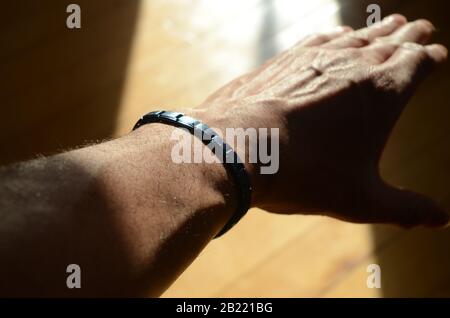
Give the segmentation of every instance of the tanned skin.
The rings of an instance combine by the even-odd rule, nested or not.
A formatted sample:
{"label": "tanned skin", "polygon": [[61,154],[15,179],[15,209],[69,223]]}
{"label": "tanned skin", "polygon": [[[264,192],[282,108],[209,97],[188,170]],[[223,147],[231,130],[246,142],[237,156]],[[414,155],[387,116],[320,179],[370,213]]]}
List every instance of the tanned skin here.
{"label": "tanned skin", "polygon": [[[5,167],[0,170],[0,296],[158,296],[169,286],[221,229],[237,208],[236,187],[222,164],[175,164],[170,157],[175,142],[170,137],[175,127],[152,123],[118,139],[53,156]],[[388,223],[408,227],[420,225],[443,226],[449,222],[448,214],[429,198],[387,184],[380,178],[378,166],[381,153],[394,125],[417,86],[437,66],[447,59],[447,49],[440,44],[428,44],[435,27],[428,21],[420,20],[408,23],[402,15],[394,15],[371,27],[355,31],[348,27],[341,27],[329,33],[310,36],[254,71],[236,79],[213,94],[198,108],[180,110],[216,128],[280,128],[280,169],[275,175],[260,175],[258,164],[245,163],[254,188],[252,206],[276,213],[322,214],[357,223]],[[79,264],[82,270],[82,289],[67,289],[67,264]],[[236,152],[243,154],[257,145],[250,143]]]}

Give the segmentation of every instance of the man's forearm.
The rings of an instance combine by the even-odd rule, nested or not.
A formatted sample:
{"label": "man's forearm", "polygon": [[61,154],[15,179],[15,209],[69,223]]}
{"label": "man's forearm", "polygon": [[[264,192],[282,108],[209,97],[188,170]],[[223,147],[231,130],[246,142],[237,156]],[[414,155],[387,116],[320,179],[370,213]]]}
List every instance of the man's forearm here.
{"label": "man's forearm", "polygon": [[[183,271],[208,242],[223,226],[235,209],[234,189],[227,176],[225,168],[220,164],[174,164],[170,158],[171,146],[170,136],[173,126],[154,124],[142,128],[122,138],[48,158],[41,159],[1,169],[0,214],[2,221],[0,225],[0,268],[3,273],[0,286],[0,295],[72,295],[76,296],[103,295],[107,296],[126,295],[158,295]],[[80,265],[82,273],[82,288],[70,290],[66,285],[66,266],[73,263]]]}
{"label": "man's forearm", "polygon": [[[254,71],[244,75],[221,88],[195,110],[188,110],[189,115],[222,132],[227,128],[278,129],[279,170],[273,174],[258,173],[259,163],[249,163],[244,153],[260,148],[259,139],[234,149],[243,160],[252,183],[252,205],[277,213],[316,213],[358,223],[388,223],[408,227],[420,225],[443,226],[449,222],[449,214],[438,204],[424,195],[392,186],[383,180],[379,172],[379,160],[391,130],[417,85],[435,68],[447,60],[448,50],[440,44],[426,44],[435,29],[429,21],[421,20],[408,23],[404,16],[393,15],[370,27],[355,31],[346,27],[306,38]],[[1,274],[0,295],[77,296],[158,295],[168,286],[222,227],[237,208],[235,188],[222,164],[176,164],[171,159],[171,133],[175,128],[167,125],[154,124],[145,126],[122,138],[60,155],[5,168],[0,171],[0,268]],[[77,290],[66,289],[66,266],[74,263],[80,265],[82,272],[82,288]]]}

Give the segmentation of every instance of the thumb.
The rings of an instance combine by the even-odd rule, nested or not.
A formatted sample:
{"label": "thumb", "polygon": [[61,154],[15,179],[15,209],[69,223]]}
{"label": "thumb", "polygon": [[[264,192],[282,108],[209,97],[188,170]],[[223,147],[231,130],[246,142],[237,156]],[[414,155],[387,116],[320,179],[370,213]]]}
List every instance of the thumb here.
{"label": "thumb", "polygon": [[444,209],[439,206],[432,200],[424,195],[394,187],[388,184],[382,183],[379,188],[375,191],[372,204],[374,220],[375,222],[396,224],[407,228],[420,225],[435,227],[447,225],[450,220],[449,216]]}

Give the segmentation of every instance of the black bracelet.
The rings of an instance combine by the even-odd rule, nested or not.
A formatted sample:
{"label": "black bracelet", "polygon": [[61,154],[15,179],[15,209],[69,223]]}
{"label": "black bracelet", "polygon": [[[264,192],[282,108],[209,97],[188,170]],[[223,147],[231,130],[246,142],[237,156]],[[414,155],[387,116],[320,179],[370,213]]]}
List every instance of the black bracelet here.
{"label": "black bracelet", "polygon": [[[230,219],[221,231],[214,237],[216,238],[221,236],[234,226],[246,213],[250,207],[251,203],[251,191],[252,191],[250,179],[247,173],[244,165],[235,151],[226,143],[222,139],[216,132],[198,120],[178,112],[160,111],[155,111],[147,114],[140,118],[132,130],[134,130],[146,124],[153,123],[163,123],[178,127],[184,128],[196,136],[202,136],[201,141],[209,148],[215,150],[215,154],[221,159],[226,168],[233,176],[236,185],[238,189],[238,207],[237,211]],[[219,156],[220,151],[222,154]]]}

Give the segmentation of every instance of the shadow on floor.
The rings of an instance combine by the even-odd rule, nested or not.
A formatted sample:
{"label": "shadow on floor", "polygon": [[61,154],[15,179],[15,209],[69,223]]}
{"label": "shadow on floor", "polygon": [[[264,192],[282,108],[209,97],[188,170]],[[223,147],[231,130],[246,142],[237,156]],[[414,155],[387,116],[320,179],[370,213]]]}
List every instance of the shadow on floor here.
{"label": "shadow on floor", "polygon": [[65,12],[70,1],[27,1],[9,1],[2,4],[2,13],[6,13],[0,22],[0,34],[3,43],[0,55],[0,96],[2,113],[0,128],[0,164],[32,158],[38,154],[46,154],[83,144],[87,141],[101,139],[110,137],[114,129],[118,109],[139,7],[139,0],[80,0],[82,29],[72,31],[66,27],[66,20],[69,14]]}
{"label": "shadow on floor", "polygon": [[[381,167],[382,174],[387,181],[430,195],[450,211],[450,127],[448,123],[450,112],[448,101],[450,97],[449,85],[450,79],[450,69],[448,64],[430,77],[420,88],[401,117],[390,139],[384,154]],[[405,231],[385,226],[373,226],[373,234],[377,261],[381,268],[382,286],[382,296],[387,297],[411,297],[450,296],[450,230],[432,230],[420,229]],[[425,2],[416,0],[407,2],[395,1],[378,1],[382,9],[382,17],[394,12],[402,13],[410,20],[424,17],[432,21],[437,27],[439,31],[434,41],[450,46],[450,23],[447,17],[446,2],[442,0]],[[366,6],[373,1],[340,0],[343,6],[342,15],[342,22],[355,28],[363,27],[367,18]]]}

